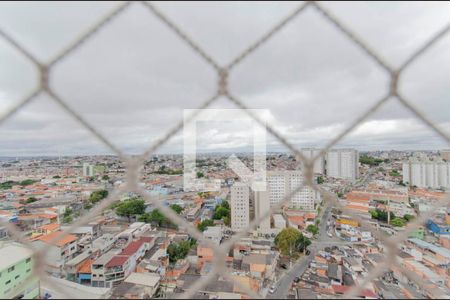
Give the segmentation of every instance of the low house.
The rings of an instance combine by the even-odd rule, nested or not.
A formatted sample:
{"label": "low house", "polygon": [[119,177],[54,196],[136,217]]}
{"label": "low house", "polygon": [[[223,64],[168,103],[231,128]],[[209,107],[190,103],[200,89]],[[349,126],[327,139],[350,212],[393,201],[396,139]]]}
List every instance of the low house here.
{"label": "low house", "polygon": [[[45,247],[46,249],[46,257],[45,255],[47,271],[56,275],[60,274],[65,263],[73,258],[77,250],[77,242],[78,238],[74,235],[70,234],[65,235],[64,237],[61,231],[56,231],[49,234],[38,237],[35,241],[32,242],[32,245],[38,248]],[[61,239],[59,236],[63,236]]]}
{"label": "low house", "polygon": [[273,273],[275,269],[277,259],[274,254],[267,254],[251,253],[251,254],[243,257],[241,267],[243,271],[251,272],[252,277],[263,279],[264,278],[269,278]]}
{"label": "low house", "polygon": [[92,267],[92,286],[101,287],[111,287],[116,286],[126,278],[130,273],[135,271],[137,265],[144,256],[146,252],[154,245],[154,238],[150,237],[141,237],[138,241],[133,241],[118,254],[113,253],[112,251],[108,252],[93,262]]}
{"label": "low house", "polygon": [[153,297],[159,287],[160,281],[160,276],[154,274],[144,273],[131,273],[114,291],[112,298],[117,299],[148,299]]}

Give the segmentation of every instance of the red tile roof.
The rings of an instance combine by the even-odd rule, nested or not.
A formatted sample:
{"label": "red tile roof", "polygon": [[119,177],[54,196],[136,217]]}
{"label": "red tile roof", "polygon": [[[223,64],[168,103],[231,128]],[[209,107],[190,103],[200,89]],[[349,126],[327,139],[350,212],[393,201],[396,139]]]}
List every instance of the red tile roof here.
{"label": "red tile roof", "polygon": [[140,240],[144,241],[145,243],[149,243],[155,238],[151,237],[141,237]]}
{"label": "red tile roof", "polygon": [[62,231],[56,231],[49,234],[41,236],[36,240],[40,240],[44,242],[49,243],[51,242],[51,244],[61,247],[72,242],[76,241],[78,238],[74,235],[70,234],[58,240],[54,241],[51,240],[58,238],[57,237],[62,235]]}
{"label": "red tile roof", "polygon": [[47,230],[52,231],[60,228],[60,225],[56,223],[49,223],[51,224],[47,224],[40,227],[37,229]]}
{"label": "red tile roof", "polygon": [[[348,291],[351,287],[349,286],[336,285],[332,285],[333,290],[334,292],[339,294],[343,294]],[[361,296],[372,298],[378,298],[378,297],[375,293],[370,290],[366,289],[365,289],[360,293],[360,297]]]}
{"label": "red tile roof", "polygon": [[125,263],[129,258],[129,256],[128,256],[116,255],[118,256],[114,256],[105,266],[107,268],[118,266],[123,266]]}
{"label": "red tile roof", "polygon": [[91,273],[91,269],[92,263],[95,261],[92,259],[87,259],[79,266],[77,271],[80,273],[88,274]]}
{"label": "red tile roof", "polygon": [[121,255],[125,255],[130,256],[137,252],[140,248],[145,242],[141,240],[137,240],[139,241],[134,241],[129,244],[126,248],[124,248],[120,254]]}

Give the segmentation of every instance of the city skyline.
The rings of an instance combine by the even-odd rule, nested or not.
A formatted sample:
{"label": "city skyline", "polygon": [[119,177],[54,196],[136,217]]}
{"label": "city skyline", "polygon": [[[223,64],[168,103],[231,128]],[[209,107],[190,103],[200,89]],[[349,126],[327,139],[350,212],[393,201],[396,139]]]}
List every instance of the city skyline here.
{"label": "city skyline", "polygon": [[[182,118],[183,109],[197,107],[215,92],[217,79],[213,70],[147,11],[138,5],[131,5],[123,14],[55,68],[51,84],[62,98],[102,134],[127,153],[140,153]],[[229,79],[230,90],[251,108],[269,109],[268,123],[294,145],[305,147],[326,145],[388,90],[388,76],[373,61],[338,32],[312,8],[308,9],[234,70]],[[392,65],[398,66],[441,28],[447,20],[445,4],[427,3],[372,3],[342,4],[324,3]],[[221,64],[225,64],[290,12],[296,3],[249,4],[244,2],[235,4],[178,6],[172,3],[158,3],[158,7],[183,29]],[[79,154],[109,153],[106,148],[47,96],[40,95],[3,124],[0,130],[0,155]],[[116,4],[111,3],[29,4],[1,3],[0,26],[44,62],[49,59]],[[339,146],[354,147],[361,151],[376,149],[438,149],[447,147],[446,142],[392,98],[342,141]],[[447,81],[450,63],[447,56],[450,47],[448,37],[438,42],[401,77],[401,92],[446,133],[450,127]],[[6,44],[0,48],[0,61],[5,66],[0,73],[0,111],[6,111],[34,86],[37,79],[31,65],[20,55]],[[218,134],[210,127],[210,142],[225,149],[233,147],[229,134]],[[178,133],[161,149],[161,153],[181,152],[182,135]],[[225,99],[219,99],[210,108],[237,108]],[[269,136],[269,150],[283,150],[279,143]],[[402,10],[402,23],[395,17]],[[232,17],[236,26],[227,26]]]}

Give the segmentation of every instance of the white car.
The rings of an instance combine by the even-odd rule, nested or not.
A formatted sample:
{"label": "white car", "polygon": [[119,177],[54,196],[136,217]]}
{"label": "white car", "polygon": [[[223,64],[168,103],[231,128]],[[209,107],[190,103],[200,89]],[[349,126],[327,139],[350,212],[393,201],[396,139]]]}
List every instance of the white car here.
{"label": "white car", "polygon": [[329,231],[327,234],[331,239],[333,237],[331,233]]}
{"label": "white car", "polygon": [[275,292],[277,289],[278,288],[274,285],[272,285],[269,290],[269,291],[271,294],[275,293]]}

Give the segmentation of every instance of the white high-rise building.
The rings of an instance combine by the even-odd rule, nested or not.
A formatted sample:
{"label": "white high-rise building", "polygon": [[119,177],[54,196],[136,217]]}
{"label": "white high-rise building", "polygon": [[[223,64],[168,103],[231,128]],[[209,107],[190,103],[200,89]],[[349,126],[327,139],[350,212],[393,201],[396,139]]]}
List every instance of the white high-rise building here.
{"label": "white high-rise building", "polygon": [[[268,189],[268,193],[270,205],[272,207],[279,203],[288,195],[294,192],[297,188],[303,184],[303,176],[300,170],[294,171],[272,171],[267,173]],[[304,187],[292,196],[289,202],[289,206],[294,208],[308,210],[314,210],[316,201],[317,203],[320,199],[320,194],[309,187]]]}
{"label": "white high-rise building", "polygon": [[[325,160],[324,156],[322,156],[317,159],[314,163],[313,170],[315,174],[324,174],[325,172]],[[306,158],[311,159],[315,157],[320,153],[321,149],[311,148],[304,148],[300,150],[302,151],[301,152]]]}
{"label": "white high-rise building", "polygon": [[249,225],[250,221],[250,189],[247,184],[236,182],[231,188],[231,230],[236,231],[246,230]]}
{"label": "white high-rise building", "polygon": [[94,169],[93,165],[91,165],[87,163],[83,163],[83,176],[87,177],[94,176]]}
{"label": "white high-rise building", "polygon": [[326,160],[326,164],[327,176],[337,178],[347,179],[352,181],[356,180],[359,176],[359,172],[358,165],[359,155],[357,150],[353,149],[333,149],[327,152]]}
{"label": "white high-rise building", "polygon": [[422,188],[438,188],[442,187],[446,188],[450,188],[450,162],[438,161],[431,161],[427,159],[422,160],[417,158],[413,158],[408,161],[403,163],[402,170],[403,168],[403,183]]}
{"label": "white high-rise building", "polygon": [[[261,217],[269,211],[270,209],[269,195],[268,191],[255,191],[254,194],[254,218],[257,219]],[[258,225],[258,230],[262,233],[269,233],[270,231],[271,226],[270,219],[270,215],[261,221],[260,221]]]}

